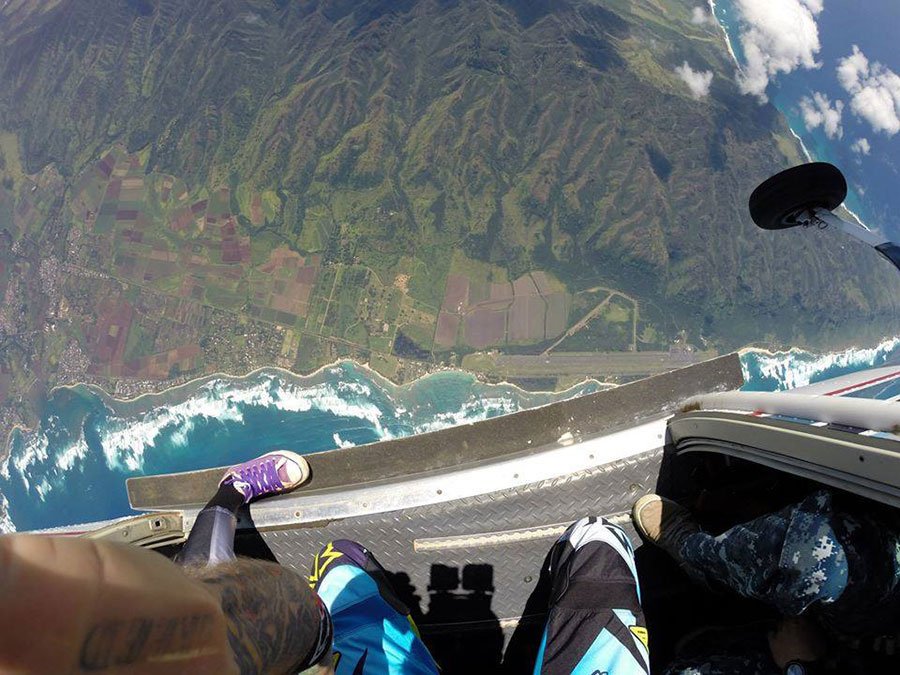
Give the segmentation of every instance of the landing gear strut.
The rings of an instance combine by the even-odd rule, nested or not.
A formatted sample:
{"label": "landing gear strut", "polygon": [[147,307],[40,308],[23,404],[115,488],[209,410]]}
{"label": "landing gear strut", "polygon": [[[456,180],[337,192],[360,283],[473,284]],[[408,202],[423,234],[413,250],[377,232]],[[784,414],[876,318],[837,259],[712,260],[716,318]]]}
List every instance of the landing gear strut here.
{"label": "landing gear strut", "polygon": [[751,217],[760,228],[771,230],[779,230],[798,226],[823,228],[832,226],[874,248],[900,270],[900,247],[862,225],[849,222],[832,213],[845,200],[847,193],[847,183],[840,170],[829,163],[807,163],[788,169],[769,178],[756,188],[750,197],[749,206]]}

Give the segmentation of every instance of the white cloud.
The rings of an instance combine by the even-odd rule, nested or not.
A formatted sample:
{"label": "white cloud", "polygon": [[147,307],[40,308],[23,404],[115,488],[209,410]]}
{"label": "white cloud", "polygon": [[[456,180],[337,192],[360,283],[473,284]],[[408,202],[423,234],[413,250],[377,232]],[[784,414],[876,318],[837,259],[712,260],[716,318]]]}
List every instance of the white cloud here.
{"label": "white cloud", "polygon": [[869,63],[868,59],[861,51],[857,45],[854,45],[852,54],[839,60],[837,70],[838,79],[842,86],[848,91],[858,89],[861,85],[860,79],[863,74],[868,75],[869,67]]}
{"label": "white cloud", "polygon": [[707,9],[701,6],[695,6],[692,11],[691,22],[696,25],[702,25],[711,22],[712,18]]}
{"label": "white cloud", "polygon": [[852,111],[870,124],[875,132],[884,132],[890,137],[900,132],[900,76],[878,62],[871,63],[858,46],[854,45],[852,54],[839,60],[837,70],[838,80],[846,91],[851,94],[850,106]]}
{"label": "white cloud", "polygon": [[708,95],[713,77],[712,71],[694,71],[686,61],[682,65],[675,68],[675,72],[688,86],[693,97],[698,100]]}
{"label": "white cloud", "polygon": [[789,73],[798,68],[814,69],[822,65],[814,59],[820,50],[819,34],[815,18],[823,9],[823,0],[735,0],[742,23],[740,39],[747,65],[737,74],[738,85],[743,93],[756,95],[761,102],[768,101],[765,92],[770,80],[779,73]]}
{"label": "white cloud", "polygon": [[845,104],[841,100],[836,100],[833,106],[827,96],[820,92],[815,92],[812,98],[806,96],[801,99],[799,103],[806,127],[809,131],[822,126],[828,139],[843,138],[843,129],[841,125],[842,113]]}
{"label": "white cloud", "polygon": [[863,155],[869,155],[871,150],[870,142],[865,138],[859,138],[851,144],[850,149],[854,152]]}

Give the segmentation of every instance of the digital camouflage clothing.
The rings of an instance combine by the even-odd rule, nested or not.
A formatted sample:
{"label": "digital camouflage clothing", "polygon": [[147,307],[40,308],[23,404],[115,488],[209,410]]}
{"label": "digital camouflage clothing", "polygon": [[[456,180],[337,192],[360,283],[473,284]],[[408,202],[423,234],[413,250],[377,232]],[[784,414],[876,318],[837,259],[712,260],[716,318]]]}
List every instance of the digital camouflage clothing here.
{"label": "digital camouflage clothing", "polygon": [[732,528],[717,537],[702,532],[689,536],[681,546],[680,557],[686,572],[703,581],[723,584],[745,597],[757,599],[773,606],[786,616],[796,616],[815,606],[820,617],[827,623],[833,618],[843,632],[879,632],[896,619],[900,588],[900,538],[896,524],[883,522],[867,514],[851,513],[834,509],[831,492],[820,490],[811,494],[799,503]]}
{"label": "digital camouflage clothing", "polygon": [[[832,493],[822,490],[811,494],[799,503],[732,528],[717,537],[702,532],[689,536],[680,548],[680,559],[685,570],[700,581],[725,585],[743,596],[767,602],[789,617],[810,610],[826,629],[840,635],[871,635],[894,634],[900,626],[900,534],[899,524],[865,513],[852,513],[834,507]],[[729,646],[710,644],[680,656],[666,669],[666,675],[766,675],[780,672],[771,659],[763,631],[732,636],[733,642]]]}

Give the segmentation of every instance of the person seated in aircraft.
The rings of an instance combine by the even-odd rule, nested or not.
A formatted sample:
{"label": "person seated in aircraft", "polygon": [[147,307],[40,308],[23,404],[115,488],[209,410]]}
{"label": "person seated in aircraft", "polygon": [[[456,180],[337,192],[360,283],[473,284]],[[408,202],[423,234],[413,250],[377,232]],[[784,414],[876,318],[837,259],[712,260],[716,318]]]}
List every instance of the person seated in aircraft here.
{"label": "person seated in aircraft", "polygon": [[819,653],[823,640],[814,639],[814,632],[856,641],[874,636],[888,636],[893,641],[900,623],[900,527],[875,513],[835,507],[833,492],[818,489],[797,503],[745,523],[739,524],[716,536],[703,530],[688,510],[672,500],[653,494],[642,497],[633,505],[633,521],[642,538],[668,552],[691,578],[710,586],[724,586],[745,597],[759,600],[775,607],[785,618],[804,617],[803,621],[786,631],[802,642],[801,653]]}

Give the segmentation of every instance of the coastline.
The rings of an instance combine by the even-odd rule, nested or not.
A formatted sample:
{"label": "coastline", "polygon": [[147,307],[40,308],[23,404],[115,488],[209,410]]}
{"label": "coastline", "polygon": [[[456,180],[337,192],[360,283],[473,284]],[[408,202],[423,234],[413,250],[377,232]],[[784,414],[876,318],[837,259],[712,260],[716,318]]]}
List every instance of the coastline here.
{"label": "coastline", "polygon": [[890,345],[900,345],[900,336],[886,336],[877,344],[873,346],[868,346],[853,345],[841,350],[819,354],[797,347],[792,347],[785,349],[773,351],[762,347],[753,347],[749,346],[740,349],[736,352],[742,357],[748,354],[758,354],[767,357],[772,358],[784,356],[793,356],[803,354],[813,355],[817,358],[827,358],[850,352],[859,351],[878,351],[883,349]]}
{"label": "coastline", "polygon": [[708,0],[708,5],[711,17],[719,27],[723,34],[727,50],[739,72],[743,72],[743,69],[737,57],[732,45],[730,37],[724,25],[721,23],[716,15],[716,0]]}
{"label": "coastline", "polygon": [[788,121],[787,125],[790,132],[799,143],[808,162],[813,162],[814,160],[802,138],[793,128]]}
{"label": "coastline", "polygon": [[[119,398],[94,382],[77,382],[70,384],[55,385],[47,393],[48,398],[60,390],[86,391],[98,397],[107,405],[127,414],[140,414],[160,405],[168,405],[175,399],[187,400],[201,387],[217,379],[223,379],[238,383],[247,381],[263,372],[277,374],[302,385],[319,378],[327,371],[348,365],[362,373],[384,391],[390,398],[419,384],[431,377],[445,373],[451,373],[467,377],[485,387],[508,387],[524,398],[543,395],[565,397],[578,388],[593,383],[602,388],[614,388],[616,384],[588,377],[562,390],[527,390],[511,381],[488,382],[482,374],[446,366],[439,366],[407,382],[397,383],[379,373],[368,364],[345,358],[327,363],[306,374],[300,374],[276,365],[261,366],[239,375],[222,371],[207,373],[177,384],[165,386],[158,391],[143,392],[136,396]],[[32,433],[36,428],[17,423],[8,432],[0,449],[0,465],[8,461],[16,432],[23,434]]]}
{"label": "coastline", "polygon": [[[95,383],[79,382],[55,386],[49,390],[48,397],[62,389],[85,389],[116,405],[140,405],[145,398],[169,396],[182,389],[199,387],[215,379],[221,378],[238,381],[247,380],[263,371],[274,371],[285,374],[290,378],[305,380],[313,379],[327,370],[349,364],[365,373],[371,379],[377,381],[383,389],[406,389],[418,384],[430,377],[444,373],[454,373],[467,376],[487,387],[510,387],[525,395],[563,395],[591,381],[605,388],[611,388],[619,385],[589,377],[576,384],[561,390],[527,390],[512,382],[505,380],[501,382],[489,382],[484,379],[483,374],[446,366],[439,367],[412,380],[402,383],[394,382],[375,370],[368,364],[345,358],[328,363],[307,374],[296,373],[280,366],[271,365],[261,366],[240,375],[219,371],[202,375],[190,380],[152,392],[144,392],[132,398],[118,398]],[[16,425],[27,431],[32,429],[20,425]]]}
{"label": "coastline", "polygon": [[[506,387],[525,397],[536,396],[564,396],[591,382],[605,389],[618,385],[595,378],[587,378],[562,390],[528,390],[510,381],[488,382],[482,374],[447,366],[440,366],[407,382],[396,383],[375,370],[368,364],[349,359],[337,359],[305,374],[298,373],[279,366],[271,365],[257,367],[243,374],[237,374],[221,371],[204,374],[184,382],[164,387],[158,391],[145,392],[133,397],[118,397],[94,382],[79,382],[54,386],[48,392],[48,397],[61,390],[86,391],[98,397],[106,404],[126,414],[140,414],[154,407],[171,404],[171,399],[188,399],[196,390],[214,380],[223,379],[238,383],[247,381],[264,372],[276,374],[290,380],[304,384],[316,379],[327,371],[348,365],[364,374],[392,398],[391,394],[406,391],[433,376],[447,373],[470,378],[482,386],[491,388]],[[900,344],[900,336],[885,336],[877,344],[870,346],[855,344],[836,351],[819,353],[798,347],[780,349],[752,346],[746,346],[736,350],[740,357],[755,354],[768,358],[773,358],[809,355],[817,359],[825,359],[851,352],[868,351],[877,352]],[[7,462],[15,433],[25,434],[33,432],[36,428],[23,424],[15,424],[8,432],[0,451],[0,464]]]}

